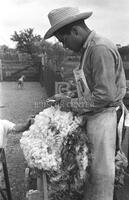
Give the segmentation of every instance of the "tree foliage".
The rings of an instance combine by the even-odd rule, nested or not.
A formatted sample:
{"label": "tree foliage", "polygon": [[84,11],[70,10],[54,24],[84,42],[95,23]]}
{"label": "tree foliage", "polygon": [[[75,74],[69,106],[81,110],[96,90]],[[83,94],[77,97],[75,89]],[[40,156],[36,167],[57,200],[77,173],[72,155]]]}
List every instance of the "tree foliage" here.
{"label": "tree foliage", "polygon": [[31,28],[27,28],[29,29],[26,29],[22,31],[21,31],[18,33],[17,34],[16,30],[10,39],[18,44],[16,44],[16,48],[19,52],[23,53],[27,53],[31,55],[31,56],[37,52],[37,47],[36,43],[41,41],[42,39],[40,35],[34,35],[33,31],[35,31]]}
{"label": "tree foliage", "polygon": [[118,49],[118,50],[121,55],[121,56],[128,55],[129,55],[129,46],[124,46]]}
{"label": "tree foliage", "polygon": [[15,42],[16,42],[16,50],[17,50],[21,53],[27,53],[30,55],[34,62],[35,62],[40,59],[39,55],[43,54],[41,53],[46,53],[47,55],[48,60],[52,60],[50,61],[58,67],[56,68],[60,67],[60,65],[66,56],[71,55],[71,51],[67,49],[64,49],[62,45],[58,42],[57,42],[53,44],[46,41],[39,35],[35,35],[34,32],[35,31],[31,28],[27,28],[29,29],[26,29],[19,31],[19,33],[15,31],[13,35],[12,35],[10,39]]}

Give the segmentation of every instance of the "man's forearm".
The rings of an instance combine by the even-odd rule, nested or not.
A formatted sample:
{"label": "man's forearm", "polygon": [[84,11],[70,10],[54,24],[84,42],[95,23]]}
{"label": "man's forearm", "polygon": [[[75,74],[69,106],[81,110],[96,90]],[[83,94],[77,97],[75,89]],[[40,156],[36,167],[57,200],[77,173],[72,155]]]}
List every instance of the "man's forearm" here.
{"label": "man's forearm", "polygon": [[86,110],[89,111],[94,109],[94,102],[90,99],[86,98],[88,99],[84,98],[74,98],[72,99],[71,100],[71,104],[70,102],[71,108],[72,108],[76,110],[76,109],[82,112],[85,110],[86,112]]}
{"label": "man's forearm", "polygon": [[65,110],[65,109],[79,113],[88,112],[92,109],[91,108],[93,109],[94,106],[91,101],[89,101],[84,98],[70,98],[68,99],[62,99],[60,103],[61,108]]}

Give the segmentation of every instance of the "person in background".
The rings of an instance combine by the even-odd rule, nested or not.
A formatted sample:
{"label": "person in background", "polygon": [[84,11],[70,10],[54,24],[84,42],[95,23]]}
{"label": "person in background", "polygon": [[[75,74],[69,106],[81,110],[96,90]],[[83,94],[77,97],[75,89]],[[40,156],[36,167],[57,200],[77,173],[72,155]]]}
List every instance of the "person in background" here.
{"label": "person in background", "polygon": [[25,77],[23,74],[18,80],[18,88],[22,88],[21,89],[24,87],[24,83]]}
{"label": "person in background", "polygon": [[14,133],[23,132],[29,128],[31,124],[31,118],[27,120],[28,121],[24,123],[20,123],[16,124],[8,120],[2,119],[0,119],[0,148],[5,148],[6,146],[7,140],[7,136],[10,132]]}
{"label": "person in background", "polygon": [[[121,118],[123,119],[124,108],[123,99],[126,93],[126,81],[122,61],[116,46],[109,40],[99,35],[93,30],[90,29],[85,22],[92,14],[92,12],[80,12],[78,8],[70,7],[61,7],[53,10],[49,12],[48,16],[51,26],[44,36],[44,40],[54,36],[62,43],[64,47],[79,53],[81,56],[80,65],[73,71],[77,86],[78,98],[64,99],[60,96],[61,100],[68,105],[74,110],[78,110],[81,114],[85,115],[87,119],[86,124],[86,131],[91,147],[92,158],[90,167],[88,173],[89,173],[89,177],[85,183],[84,200],[113,200],[114,189],[115,171],[116,138],[118,138],[119,149],[121,150],[121,136],[122,132],[118,130],[118,125]],[[124,126],[122,122],[120,126]],[[117,134],[119,131],[119,137]]]}
{"label": "person in background", "polygon": [[[15,134],[19,132],[22,132],[28,129],[30,126],[32,122],[32,119],[31,118],[26,121],[28,122],[16,124],[8,120],[2,119],[0,119],[0,151],[1,153],[4,149],[4,151],[6,150],[7,138],[8,134],[12,132],[13,133]],[[3,171],[3,166],[1,160],[0,163],[0,188],[5,189],[5,179]]]}

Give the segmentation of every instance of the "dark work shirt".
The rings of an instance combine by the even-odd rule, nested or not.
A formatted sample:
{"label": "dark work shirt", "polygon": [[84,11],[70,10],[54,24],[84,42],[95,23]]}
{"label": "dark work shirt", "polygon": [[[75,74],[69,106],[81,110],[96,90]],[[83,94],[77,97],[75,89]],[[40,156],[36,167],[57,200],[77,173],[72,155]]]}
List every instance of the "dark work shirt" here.
{"label": "dark work shirt", "polygon": [[[91,92],[91,96],[84,99],[88,102],[87,104],[87,108],[92,111],[113,105],[122,100],[126,93],[126,82],[124,70],[122,61],[116,46],[110,41],[108,39],[98,36],[93,30],[90,34],[83,47],[84,51],[87,49],[87,55],[85,58],[83,70],[87,81],[88,86]],[[77,100],[72,100],[75,101]]]}

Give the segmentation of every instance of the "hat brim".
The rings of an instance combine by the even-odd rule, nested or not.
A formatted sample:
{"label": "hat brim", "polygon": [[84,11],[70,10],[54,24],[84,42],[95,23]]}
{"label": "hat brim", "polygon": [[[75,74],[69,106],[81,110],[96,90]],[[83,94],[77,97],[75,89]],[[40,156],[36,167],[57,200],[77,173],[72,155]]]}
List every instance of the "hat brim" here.
{"label": "hat brim", "polygon": [[77,21],[81,19],[83,19],[81,20],[89,18],[92,14],[92,12],[84,12],[86,13],[81,13],[77,15],[70,17],[69,18],[64,20],[57,24],[53,26],[48,30],[44,36],[44,39],[48,39],[53,36],[55,32],[59,30],[61,28],[68,24],[73,23],[71,22]]}

